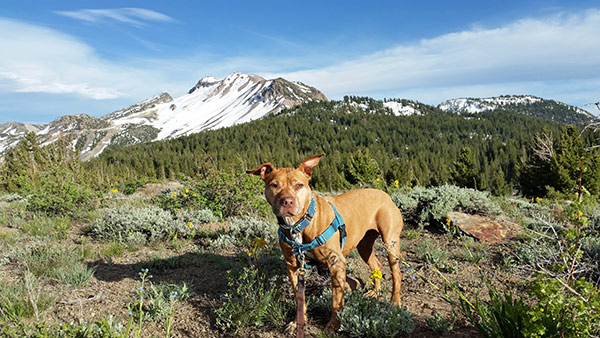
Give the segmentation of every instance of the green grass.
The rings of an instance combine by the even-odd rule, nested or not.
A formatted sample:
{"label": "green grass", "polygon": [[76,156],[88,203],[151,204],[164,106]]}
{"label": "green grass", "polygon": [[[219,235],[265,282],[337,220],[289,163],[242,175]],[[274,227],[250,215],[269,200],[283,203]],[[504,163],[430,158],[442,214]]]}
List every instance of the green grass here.
{"label": "green grass", "polygon": [[56,297],[53,295],[43,291],[39,280],[31,273],[27,271],[21,281],[15,284],[11,284],[0,282],[0,320],[12,322],[19,322],[25,318],[37,318],[54,304]]}
{"label": "green grass", "polygon": [[37,277],[46,277],[59,282],[67,284],[80,285],[86,284],[94,273],[94,269],[88,266],[84,261],[84,251],[74,247],[51,243],[38,242],[32,245],[26,246],[15,250],[13,259],[30,271]]}
{"label": "green grass", "polygon": [[113,241],[113,242],[108,243],[104,248],[100,250],[100,256],[108,258],[121,257],[126,250],[127,249],[127,245],[117,242]]}
{"label": "green grass", "polygon": [[487,257],[487,252],[484,245],[480,242],[473,239],[469,237],[461,237],[463,248],[459,251],[458,258],[464,261],[473,263],[478,264],[485,260]]}
{"label": "green grass", "polygon": [[66,217],[53,217],[39,216],[32,219],[31,221],[23,223],[21,226],[22,231],[33,236],[44,237],[49,237],[51,236],[62,239],[66,238],[66,234],[67,230],[71,227],[72,223],[71,219]]}
{"label": "green grass", "polygon": [[425,240],[418,243],[415,248],[416,253],[421,256],[422,260],[428,264],[437,265],[444,262],[449,256],[448,252],[438,247],[429,240]]}

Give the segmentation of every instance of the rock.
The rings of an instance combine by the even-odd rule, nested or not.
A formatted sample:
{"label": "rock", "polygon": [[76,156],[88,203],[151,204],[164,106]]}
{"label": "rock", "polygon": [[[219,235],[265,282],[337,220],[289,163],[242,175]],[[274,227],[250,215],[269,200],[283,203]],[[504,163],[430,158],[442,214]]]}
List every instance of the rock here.
{"label": "rock", "polygon": [[516,235],[522,228],[515,222],[499,216],[494,217],[477,215],[472,215],[459,212],[450,212],[445,217],[449,219],[462,231],[484,242],[495,243],[501,242]]}

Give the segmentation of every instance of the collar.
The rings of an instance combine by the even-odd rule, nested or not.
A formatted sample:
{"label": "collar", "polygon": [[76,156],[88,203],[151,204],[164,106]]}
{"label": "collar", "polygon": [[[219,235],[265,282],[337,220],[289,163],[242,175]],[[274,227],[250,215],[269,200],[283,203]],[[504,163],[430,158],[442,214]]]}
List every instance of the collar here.
{"label": "collar", "polygon": [[283,229],[292,231],[296,232],[300,232],[308,226],[312,220],[315,214],[316,210],[316,199],[313,193],[311,201],[306,212],[303,217],[294,224],[290,226],[290,225],[285,224],[280,218],[279,223],[279,227]]}
{"label": "collar", "polygon": [[[345,225],[343,220],[333,204],[329,203],[334,211],[335,217],[331,224],[324,232],[309,243],[306,244],[298,243],[287,238],[283,232],[281,226],[278,230],[279,239],[287,244],[291,246],[295,256],[301,256],[306,252],[314,249],[322,245],[338,231],[340,232],[340,247],[343,249],[347,237]],[[306,267],[310,267],[310,264],[305,263]]]}

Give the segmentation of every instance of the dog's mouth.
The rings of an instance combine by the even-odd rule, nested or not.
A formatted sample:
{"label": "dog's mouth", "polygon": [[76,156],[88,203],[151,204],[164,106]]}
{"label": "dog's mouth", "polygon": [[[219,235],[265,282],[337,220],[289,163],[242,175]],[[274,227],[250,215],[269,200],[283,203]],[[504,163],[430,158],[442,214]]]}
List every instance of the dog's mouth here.
{"label": "dog's mouth", "polygon": [[299,213],[297,211],[293,210],[289,210],[283,207],[280,207],[278,212],[275,212],[275,214],[279,217],[284,218],[288,217],[291,218],[298,216]]}
{"label": "dog's mouth", "polygon": [[293,203],[293,205],[287,205],[289,206],[284,205],[280,200],[273,209],[274,213],[279,217],[284,218],[291,218],[296,217],[301,213],[302,209],[298,207],[297,203]]}

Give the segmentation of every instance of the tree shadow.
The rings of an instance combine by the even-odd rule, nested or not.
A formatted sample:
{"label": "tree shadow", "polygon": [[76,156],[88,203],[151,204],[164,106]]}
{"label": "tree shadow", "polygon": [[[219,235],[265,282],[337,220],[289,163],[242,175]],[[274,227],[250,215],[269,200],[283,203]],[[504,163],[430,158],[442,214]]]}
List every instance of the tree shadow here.
{"label": "tree shadow", "polygon": [[210,253],[185,253],[181,255],[163,258],[151,258],[144,261],[128,264],[121,264],[102,259],[87,264],[95,270],[94,276],[99,280],[107,282],[118,282],[127,278],[139,280],[139,273],[144,269],[148,269],[148,274],[153,276],[152,283],[169,283],[180,284],[185,283],[198,295],[206,295],[213,298],[227,290],[227,271],[237,264],[237,258]]}

